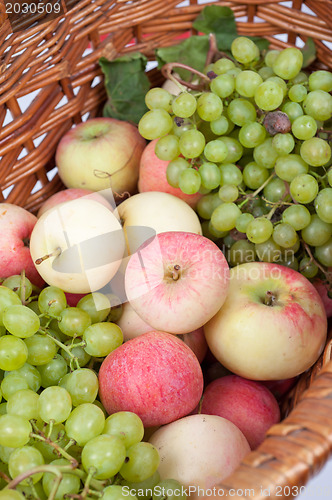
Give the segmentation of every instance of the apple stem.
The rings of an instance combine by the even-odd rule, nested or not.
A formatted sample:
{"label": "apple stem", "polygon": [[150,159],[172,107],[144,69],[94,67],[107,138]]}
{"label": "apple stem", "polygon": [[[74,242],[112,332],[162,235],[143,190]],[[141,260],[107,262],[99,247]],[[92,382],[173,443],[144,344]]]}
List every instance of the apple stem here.
{"label": "apple stem", "polygon": [[42,257],[35,260],[35,264],[37,265],[41,264],[41,263],[49,258],[54,256],[55,257],[59,256],[61,253],[61,248],[59,247],[57,247],[54,251],[50,253],[45,255]]}
{"label": "apple stem", "polygon": [[172,272],[172,278],[175,282],[176,281],[178,280],[180,276],[180,272],[181,268],[180,265],[176,264],[177,265],[174,265]]}
{"label": "apple stem", "polygon": [[272,291],[267,291],[265,296],[264,303],[265,305],[269,306],[273,306],[275,303],[277,298]]}

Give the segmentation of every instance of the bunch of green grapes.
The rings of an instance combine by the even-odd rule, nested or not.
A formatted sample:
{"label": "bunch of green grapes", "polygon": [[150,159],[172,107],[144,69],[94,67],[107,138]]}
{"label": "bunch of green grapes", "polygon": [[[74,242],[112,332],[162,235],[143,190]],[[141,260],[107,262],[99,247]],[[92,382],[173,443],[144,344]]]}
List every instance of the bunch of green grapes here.
{"label": "bunch of green grapes", "polygon": [[251,260],[278,262],[298,270],[310,278],[332,266],[332,180],[330,131],[326,131],[332,116],[332,73],[325,70],[318,70],[308,74],[302,71],[303,57],[301,50],[295,47],[278,50],[270,50],[262,55],[254,42],[246,37],[238,37],[233,41],[231,49],[233,58],[222,57],[205,69],[209,82],[202,81],[201,90],[192,90],[181,87],[178,95],[172,95],[163,88],[152,88],[145,96],[149,110],[139,121],[139,132],[148,140],[158,139],[155,149],[157,157],[168,162],[167,171],[167,182],[187,194],[200,192],[202,196],[197,207],[205,235],[224,244],[230,266]]}
{"label": "bunch of green grapes", "polygon": [[143,440],[144,430],[142,421],[134,412],[122,411],[108,416],[98,397],[99,384],[96,368],[107,355],[123,343],[122,331],[114,321],[118,319],[119,307],[113,307],[114,297],[97,292],[86,295],[73,307],[68,306],[65,293],[57,287],[47,286],[35,295],[30,281],[25,277],[15,275],[5,279],[0,287],[0,468],[0,499],[45,498],[62,499],[67,495],[78,495],[84,492],[83,498],[95,498],[103,493],[104,500],[112,500],[125,497],[124,487],[145,489],[160,483],[158,449]]}

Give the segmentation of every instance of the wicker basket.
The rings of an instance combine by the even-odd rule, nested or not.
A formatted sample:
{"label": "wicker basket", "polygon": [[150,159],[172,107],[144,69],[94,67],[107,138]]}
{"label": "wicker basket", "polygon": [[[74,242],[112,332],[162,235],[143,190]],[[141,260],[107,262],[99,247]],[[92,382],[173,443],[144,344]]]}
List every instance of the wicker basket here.
{"label": "wicker basket", "polygon": [[[186,32],[193,33],[192,22],[206,3],[193,0],[179,4],[179,0],[83,0],[75,1],[67,0],[69,10],[65,15],[31,28],[23,28],[13,33],[9,21],[0,8],[0,125],[0,191],[1,201],[15,203],[35,212],[48,197],[63,187],[56,173],[54,154],[58,141],[65,131],[86,118],[100,115],[106,97],[98,60],[102,56],[111,59],[128,52],[141,51],[152,61],[155,48],[174,44],[176,37]],[[219,486],[233,498],[288,498],[299,494],[303,485],[324,466],[332,451],[332,342],[330,336],[323,355],[311,370],[302,375],[284,404],[283,421],[270,429],[262,445],[246,457],[237,470]],[[235,0],[209,2],[233,8],[239,34],[265,36],[274,49],[296,44],[298,37],[304,41],[311,36],[316,46],[319,66],[332,69],[332,56],[328,44],[332,42],[332,0],[295,0],[286,6],[276,0]],[[160,74],[153,69],[150,73],[152,85],[160,81]],[[274,36],[281,34],[285,35],[284,42]],[[304,4],[308,9],[300,10]]]}

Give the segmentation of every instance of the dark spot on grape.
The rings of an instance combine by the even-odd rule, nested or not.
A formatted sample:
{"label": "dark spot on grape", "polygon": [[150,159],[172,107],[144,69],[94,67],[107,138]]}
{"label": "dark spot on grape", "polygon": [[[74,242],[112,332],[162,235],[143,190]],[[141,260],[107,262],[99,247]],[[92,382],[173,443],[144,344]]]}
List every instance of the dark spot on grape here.
{"label": "dark spot on grape", "polygon": [[291,123],[287,114],[283,112],[279,111],[273,111],[268,113],[267,113],[264,119],[263,124],[268,133],[273,136],[279,133],[288,133],[291,129]]}
{"label": "dark spot on grape", "polygon": [[184,121],[184,119],[176,116],[175,118],[174,116],[174,123],[175,123],[177,127],[181,127],[183,125]]}
{"label": "dark spot on grape", "polygon": [[128,458],[130,457],[126,457],[124,461],[124,463],[128,463],[130,459]]}
{"label": "dark spot on grape", "polygon": [[207,74],[208,78],[211,80],[215,79],[218,76],[214,71],[210,70],[212,71],[208,71]]}

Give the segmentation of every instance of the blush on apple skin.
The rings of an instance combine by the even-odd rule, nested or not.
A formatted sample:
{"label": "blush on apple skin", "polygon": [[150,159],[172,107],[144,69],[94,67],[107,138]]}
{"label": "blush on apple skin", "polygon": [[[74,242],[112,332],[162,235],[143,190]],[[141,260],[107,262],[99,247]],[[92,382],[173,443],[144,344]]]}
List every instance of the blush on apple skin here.
{"label": "blush on apple skin", "polygon": [[261,383],[256,381],[252,381],[235,375],[228,375],[213,381],[204,390],[201,407],[201,413],[217,415],[227,419],[234,423],[242,432],[247,439],[252,450],[256,449],[264,440],[267,430],[273,425],[280,421],[280,409],[277,401],[268,388]]}
{"label": "blush on apple skin", "polygon": [[174,421],[188,414],[199,402],[203,389],[203,375],[199,361],[191,349],[175,336],[164,332],[152,331],[130,340],[124,343],[105,358],[99,370],[99,392],[102,403],[109,414],[124,410],[135,412],[142,420],[145,427],[158,426]]}
{"label": "blush on apple skin", "polygon": [[158,140],[159,139],[155,139],[146,146],[142,154],[139,167],[138,192],[159,191],[171,194],[181,199],[187,203],[193,208],[195,208],[199,199],[201,199],[203,195],[199,193],[188,195],[184,193],[178,188],[173,187],[167,182],[166,174],[167,166],[169,162],[161,160],[155,155],[155,146]]}

